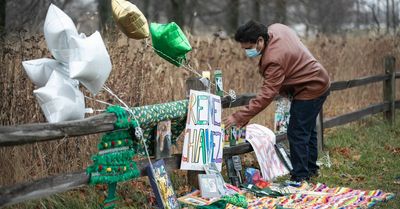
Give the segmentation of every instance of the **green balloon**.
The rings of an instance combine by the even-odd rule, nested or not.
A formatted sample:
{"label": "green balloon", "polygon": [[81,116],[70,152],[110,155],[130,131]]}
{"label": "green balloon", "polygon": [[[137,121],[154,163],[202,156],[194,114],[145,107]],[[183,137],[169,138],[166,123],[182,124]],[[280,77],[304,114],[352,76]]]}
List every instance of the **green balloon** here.
{"label": "green balloon", "polygon": [[150,31],[152,39],[152,43],[156,53],[161,57],[171,63],[178,67],[180,67],[186,59],[186,53],[192,50],[191,46],[188,40],[181,29],[174,21],[170,23],[166,24],[150,23]]}

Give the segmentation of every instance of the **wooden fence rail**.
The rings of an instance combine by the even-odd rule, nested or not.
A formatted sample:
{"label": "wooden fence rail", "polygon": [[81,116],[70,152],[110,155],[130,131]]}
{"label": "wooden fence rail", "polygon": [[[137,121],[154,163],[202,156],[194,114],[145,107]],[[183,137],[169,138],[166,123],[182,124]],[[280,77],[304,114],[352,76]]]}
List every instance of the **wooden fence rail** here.
{"label": "wooden fence rail", "polygon": [[[89,135],[114,130],[114,123],[116,119],[115,114],[104,113],[81,120],[51,124],[45,123],[8,126],[0,126],[0,146],[12,146],[45,141],[54,140],[67,137]],[[330,128],[352,122],[373,114],[383,112],[387,120],[392,123],[394,122],[394,110],[400,108],[400,100],[395,101],[396,89],[395,85],[396,79],[400,78],[400,72],[395,72],[394,68],[395,64],[395,57],[389,57],[385,59],[385,74],[360,78],[347,81],[341,81],[333,82],[331,86],[331,91],[336,91],[365,85],[378,82],[384,82],[384,89],[383,103],[371,105],[360,110],[331,118],[323,119],[322,111],[320,114],[320,135],[323,136],[323,128]],[[12,186],[0,188],[0,207],[47,196],[53,194],[70,190],[88,184],[89,178],[84,171],[79,171],[74,173],[58,175]],[[232,103],[229,97],[223,98],[222,103],[223,108],[237,107],[246,105],[256,94],[245,94],[240,96]],[[224,148],[224,158],[254,151],[248,142],[234,147]],[[180,165],[181,155],[177,154],[165,159],[168,171],[172,171],[178,169]],[[138,160],[137,164],[141,172],[141,176],[145,175],[144,168],[148,163],[148,159]],[[282,141],[286,139],[286,135],[277,135],[277,141]]]}
{"label": "wooden fence rail", "polygon": [[371,105],[367,107],[357,111],[338,116],[324,120],[324,128],[330,128],[348,123],[354,121],[359,120],[364,117],[370,115],[389,110],[389,102],[386,102],[381,104]]}
{"label": "wooden fence rail", "polygon": [[[59,139],[66,137],[70,137],[87,135],[110,131],[114,131],[114,125],[116,118],[114,114],[110,113],[103,113],[98,115],[87,118],[81,120],[69,121],[51,124],[47,123],[30,124],[10,126],[0,126],[0,146],[12,146]],[[222,99],[222,107],[226,108],[242,106],[248,103],[250,99],[255,97],[255,94],[244,94],[238,96],[236,100],[232,102],[229,96]]]}
{"label": "wooden fence rail", "polygon": [[331,87],[331,91],[336,91],[365,85],[378,82],[387,80],[389,79],[389,75],[375,75],[377,76],[372,76],[364,77],[347,81],[337,81],[332,83]]}
{"label": "wooden fence rail", "polygon": [[[104,113],[81,120],[63,122],[51,124],[47,123],[32,124],[9,126],[0,126],[0,146],[12,146],[44,141],[54,140],[66,137],[80,136],[110,131],[114,130],[113,125],[116,119],[115,114]],[[331,91],[335,91],[342,90],[359,86],[387,80],[389,79],[389,75],[378,75],[376,76],[372,76],[346,81],[341,81],[333,82],[331,86]],[[235,101],[231,103],[229,97],[223,98],[222,103],[223,108],[237,107],[245,105],[257,94],[250,93],[248,94],[239,95]]]}

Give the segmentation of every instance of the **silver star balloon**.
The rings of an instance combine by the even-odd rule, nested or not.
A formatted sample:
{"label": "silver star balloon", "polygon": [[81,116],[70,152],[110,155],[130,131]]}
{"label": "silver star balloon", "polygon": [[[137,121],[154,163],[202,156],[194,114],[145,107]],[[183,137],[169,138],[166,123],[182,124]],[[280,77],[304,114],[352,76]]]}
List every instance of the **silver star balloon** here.
{"label": "silver star balloon", "polygon": [[42,58],[40,59],[31,60],[27,61],[23,61],[22,64],[28,76],[37,87],[41,87],[45,86],[51,75],[54,70],[56,70],[66,76],[69,76],[69,72],[68,67],[57,61],[52,59],[46,58]]}
{"label": "silver star balloon", "polygon": [[48,47],[50,51],[56,59],[62,62],[67,63],[69,59],[71,53],[69,41],[71,36],[79,36],[75,25],[70,17],[57,7],[55,5],[51,4],[48,10],[45,21],[44,26],[44,33],[46,42]]}
{"label": "silver star balloon", "polygon": [[75,36],[71,38],[71,47],[75,49],[73,54],[70,59],[69,65],[71,78],[79,80],[91,93],[95,95],[100,91],[108,77],[111,71],[112,66],[110,58],[101,36],[99,32],[97,31],[88,37],[83,37],[85,38]]}
{"label": "silver star balloon", "polygon": [[50,123],[54,123],[64,121],[82,119],[84,118],[85,110],[85,105],[84,98],[83,94],[79,90],[78,86],[74,86],[74,81],[62,74],[57,71],[53,71],[46,85],[34,91],[34,95],[35,95],[44,114],[46,118]]}

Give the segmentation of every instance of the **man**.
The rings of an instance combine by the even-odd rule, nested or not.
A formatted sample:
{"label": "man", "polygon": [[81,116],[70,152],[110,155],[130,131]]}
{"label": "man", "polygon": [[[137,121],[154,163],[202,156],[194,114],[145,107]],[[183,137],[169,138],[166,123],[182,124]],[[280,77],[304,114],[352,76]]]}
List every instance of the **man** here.
{"label": "man", "polygon": [[293,167],[291,174],[291,181],[300,181],[307,180],[311,177],[318,174],[318,167],[316,163],[318,153],[317,146],[316,119],[329,93],[330,81],[328,73],[303,44],[293,30],[286,26],[281,24],[274,24],[268,27],[254,21],[250,21],[239,27],[235,35],[235,40],[240,43],[242,48],[245,49],[246,55],[251,58],[260,57],[259,68],[259,73],[263,76],[264,80],[260,91],[254,99],[250,100],[249,104],[224,120],[226,127],[233,125],[242,126],[246,125],[250,119],[266,108],[278,94],[292,99],[288,129],[287,133],[290,146],[291,160]]}

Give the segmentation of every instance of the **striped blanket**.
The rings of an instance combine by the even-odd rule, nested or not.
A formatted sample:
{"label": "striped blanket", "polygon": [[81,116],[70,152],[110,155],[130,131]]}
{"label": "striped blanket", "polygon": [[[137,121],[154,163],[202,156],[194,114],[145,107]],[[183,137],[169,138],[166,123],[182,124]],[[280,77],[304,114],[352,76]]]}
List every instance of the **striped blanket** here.
{"label": "striped blanket", "polygon": [[[277,198],[264,197],[256,199],[250,200],[248,209],[278,208],[308,209],[351,209],[368,208],[373,207],[376,203],[389,200],[393,198],[394,194],[390,193],[386,193],[380,190],[363,191],[344,187],[330,188],[323,184],[319,183],[314,185],[305,183],[299,188],[294,191],[290,195]],[[239,209],[239,207],[228,205],[226,209]]]}

